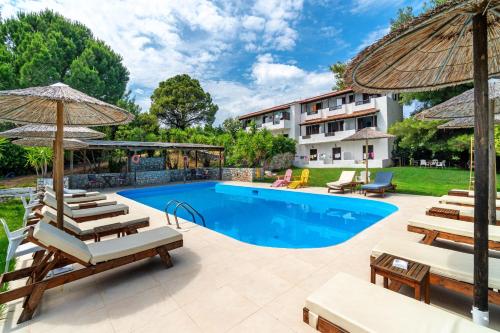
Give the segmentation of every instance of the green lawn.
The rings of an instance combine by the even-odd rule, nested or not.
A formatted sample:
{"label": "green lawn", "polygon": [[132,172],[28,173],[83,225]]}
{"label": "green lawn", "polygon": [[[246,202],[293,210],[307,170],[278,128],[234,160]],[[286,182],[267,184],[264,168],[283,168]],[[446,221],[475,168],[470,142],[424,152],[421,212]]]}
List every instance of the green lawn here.
{"label": "green lawn", "polygon": [[[374,178],[374,174],[379,171],[389,171],[394,173],[394,178],[393,182],[397,185],[397,192],[424,195],[439,196],[447,194],[448,190],[453,188],[464,189],[468,188],[469,176],[469,170],[450,168],[443,169],[411,167],[392,167],[381,169],[370,169],[372,176],[372,181]],[[337,180],[342,170],[356,170],[354,169],[328,168],[321,169],[317,168],[310,168],[310,185],[315,186],[324,187],[327,182]],[[299,176],[302,169],[293,169],[293,176]],[[271,182],[271,179],[266,179],[267,182]],[[497,188],[499,187],[497,181]],[[278,173],[283,174],[284,172]]]}
{"label": "green lawn", "polygon": [[[20,200],[16,199],[12,199],[5,202],[0,203],[0,218],[2,218],[6,221],[9,226],[10,230],[15,230],[22,227],[22,221],[24,213],[24,209]],[[0,227],[0,272],[4,270],[6,254],[8,243],[3,227]],[[10,268],[12,269],[15,261],[11,261]]]}

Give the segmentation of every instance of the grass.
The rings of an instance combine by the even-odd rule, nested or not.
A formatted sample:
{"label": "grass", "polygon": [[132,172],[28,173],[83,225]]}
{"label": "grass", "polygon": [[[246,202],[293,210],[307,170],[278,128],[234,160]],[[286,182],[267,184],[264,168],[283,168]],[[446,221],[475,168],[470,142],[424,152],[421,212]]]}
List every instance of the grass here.
{"label": "grass", "polygon": [[[20,200],[18,199],[12,199],[0,203],[0,218],[4,219],[7,223],[11,231],[18,229],[22,226],[23,217],[24,213],[24,209]],[[6,253],[8,244],[8,240],[4,231],[3,226],[0,229],[0,269],[3,271],[5,264]],[[10,261],[10,269],[14,268],[14,261]]]}
{"label": "grass", "polygon": [[[439,196],[446,194],[451,188],[463,189],[467,189],[469,181],[469,170],[450,168],[443,169],[411,167],[390,167],[392,168],[374,169],[370,169],[372,176],[372,181],[376,172],[383,171],[389,171],[394,173],[394,177],[393,181],[397,186],[397,192],[422,195]],[[323,168],[310,168],[310,186],[325,187],[325,184],[338,179],[342,170],[361,170],[359,169]],[[294,176],[300,176],[302,169],[296,168],[292,171]],[[272,182],[272,179],[265,179],[266,182]],[[497,189],[500,188],[497,181]],[[278,173],[283,174],[284,172]]]}

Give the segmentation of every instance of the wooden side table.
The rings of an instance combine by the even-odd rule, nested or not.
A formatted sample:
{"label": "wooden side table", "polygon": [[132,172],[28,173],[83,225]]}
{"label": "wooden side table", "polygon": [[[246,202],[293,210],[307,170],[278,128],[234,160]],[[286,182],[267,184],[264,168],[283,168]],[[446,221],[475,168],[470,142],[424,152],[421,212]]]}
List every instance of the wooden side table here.
{"label": "wooden side table", "polygon": [[427,211],[427,215],[433,216],[446,218],[459,220],[460,218],[460,211],[458,210],[445,208],[433,207]]}
{"label": "wooden side table", "polygon": [[119,237],[123,234],[124,230],[121,223],[112,223],[114,224],[103,225],[105,226],[96,227],[93,229],[94,233],[94,241],[97,242],[101,241],[101,237],[104,236],[115,234]]}
{"label": "wooden side table", "polygon": [[[425,303],[430,304],[430,266],[411,261],[406,259],[383,253],[370,264],[371,270],[371,282],[375,284],[376,282],[376,275],[381,275],[384,279],[384,288],[389,288],[389,280],[412,287],[415,291],[414,298],[421,301],[422,293],[424,294]],[[408,269],[406,270],[392,266],[394,259],[401,259],[408,262]]]}

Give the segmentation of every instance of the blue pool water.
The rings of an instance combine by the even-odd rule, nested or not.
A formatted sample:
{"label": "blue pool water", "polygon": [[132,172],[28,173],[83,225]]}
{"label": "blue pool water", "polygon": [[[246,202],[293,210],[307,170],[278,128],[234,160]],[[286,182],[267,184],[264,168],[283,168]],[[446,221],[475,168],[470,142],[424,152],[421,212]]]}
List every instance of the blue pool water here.
{"label": "blue pool water", "polygon": [[[330,195],[312,194],[294,191],[286,191],[238,186],[214,182],[197,183],[165,186],[143,189],[121,191],[118,194],[163,211],[167,202],[173,199],[187,202],[204,216],[207,228],[247,243],[263,246],[285,248],[316,248],[334,245],[346,241],[358,233],[396,211],[397,207],[391,204],[376,201]],[[189,220],[193,220],[188,213],[179,208],[178,216]],[[172,213],[174,206],[168,211]]]}

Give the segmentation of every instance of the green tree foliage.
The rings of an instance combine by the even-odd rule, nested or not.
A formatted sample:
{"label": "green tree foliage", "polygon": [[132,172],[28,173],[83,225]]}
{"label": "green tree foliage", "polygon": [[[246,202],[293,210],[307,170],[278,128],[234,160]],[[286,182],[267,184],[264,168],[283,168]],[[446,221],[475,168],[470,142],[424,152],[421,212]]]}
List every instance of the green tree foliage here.
{"label": "green tree foliage", "polygon": [[6,149],[7,143],[8,145],[8,140],[2,137],[0,137],[0,159],[4,158],[4,153]]}
{"label": "green tree foliage", "polygon": [[53,156],[53,152],[51,148],[45,147],[29,147],[25,148],[26,152],[25,157],[26,155],[26,161],[28,165],[34,168],[36,173],[38,177],[46,178],[48,173],[48,168],[52,163]]}
{"label": "green tree foliage", "polygon": [[32,171],[32,169],[26,169],[26,162],[25,151],[23,147],[8,142],[2,145],[3,156],[0,159],[0,177],[8,173],[13,172],[17,175],[24,174]]}
{"label": "green tree foliage", "polygon": [[402,26],[409,21],[414,18],[413,7],[409,6],[408,6],[398,9],[398,12],[396,18],[390,20],[391,31],[392,31]]}
{"label": "green tree foliage", "polygon": [[223,130],[229,133],[234,137],[235,137],[237,133],[241,128],[242,130],[242,125],[239,119],[237,118],[228,118],[224,120],[222,126]]}
{"label": "green tree foliage", "polygon": [[9,89],[52,84],[58,82],[63,82],[92,96],[113,104],[117,102],[124,94],[129,75],[127,70],[122,63],[122,58],[101,41],[95,39],[90,30],[83,25],[69,20],[60,15],[49,10],[36,13],[19,13],[16,17],[0,21],[0,89]]}
{"label": "green tree foliage", "polygon": [[185,129],[193,125],[206,123],[211,125],[214,121],[218,106],[213,103],[210,94],[204,91],[198,80],[192,78],[186,74],[175,76],[159,83],[159,87],[155,89],[151,98],[152,102],[151,111],[166,127]]}
{"label": "green tree foliage", "polygon": [[344,80],[344,76],[346,68],[346,63],[343,63],[339,61],[334,64],[330,66],[330,70],[333,74],[335,79],[335,85],[332,90],[342,90],[347,88],[347,87]]}

